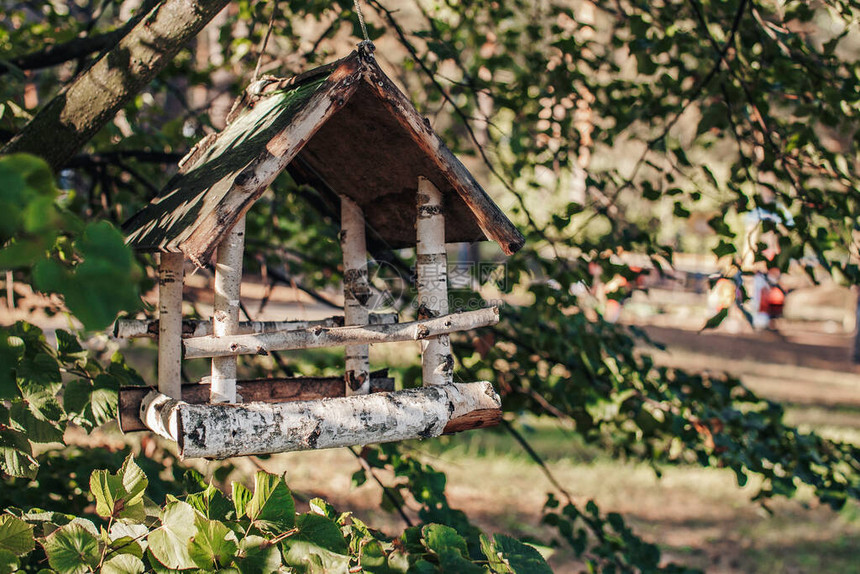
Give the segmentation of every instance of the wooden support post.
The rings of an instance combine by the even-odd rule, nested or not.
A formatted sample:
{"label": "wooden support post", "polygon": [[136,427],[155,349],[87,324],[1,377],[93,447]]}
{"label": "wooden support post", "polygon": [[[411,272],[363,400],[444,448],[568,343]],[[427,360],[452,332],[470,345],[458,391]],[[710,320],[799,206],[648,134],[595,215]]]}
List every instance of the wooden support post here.
{"label": "wooden support post", "polygon": [[[447,282],[447,260],[445,244],[445,225],[442,194],[430,180],[419,176],[418,181],[416,230],[417,234],[416,262],[418,299],[418,318],[423,319],[446,315],[448,311]],[[453,359],[450,349],[450,341],[446,334],[422,342],[422,355],[423,385],[438,385],[451,383],[453,379]]]}
{"label": "wooden support post", "polygon": [[229,457],[370,444],[438,436],[447,430],[458,431],[498,423],[500,416],[500,399],[488,381],[474,383],[438,385],[389,393],[271,404],[261,403],[198,405],[175,401],[152,390],[142,401],[140,418],[150,430],[177,441],[181,458],[207,457],[219,459]]}
{"label": "wooden support post", "polygon": [[[233,336],[239,333],[240,294],[245,228],[245,217],[243,216],[218,246],[215,276],[215,290],[213,322],[213,337]],[[217,357],[212,359],[210,401],[214,403],[236,403],[237,357]]]}
{"label": "wooden support post", "polygon": [[160,254],[159,271],[159,327],[158,350],[158,389],[164,395],[177,399],[181,398],[182,305],[183,272],[184,254],[163,252]]}
{"label": "wooden support post", "polygon": [[[367,267],[365,225],[365,218],[362,210],[353,200],[341,195],[341,229],[340,240],[343,254],[344,274],[344,311],[345,325],[366,325],[368,321],[368,310],[365,306],[370,296]],[[347,396],[368,394],[370,385],[369,372],[369,345],[346,345],[345,350],[345,380]]]}

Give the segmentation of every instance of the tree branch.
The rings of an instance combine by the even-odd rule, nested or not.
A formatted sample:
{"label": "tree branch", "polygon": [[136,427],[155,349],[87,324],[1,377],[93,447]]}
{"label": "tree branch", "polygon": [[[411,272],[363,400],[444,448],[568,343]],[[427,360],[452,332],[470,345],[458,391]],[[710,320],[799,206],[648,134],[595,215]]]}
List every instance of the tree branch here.
{"label": "tree branch", "polygon": [[185,154],[179,153],[148,151],[150,150],[121,150],[112,152],[99,152],[91,154],[84,154],[73,157],[64,166],[69,168],[86,167],[98,164],[114,164],[119,165],[123,160],[130,159],[146,163],[169,164],[176,164]]}
{"label": "tree branch", "polygon": [[122,27],[109,32],[74,39],[64,43],[49,46],[42,50],[12,58],[0,63],[0,76],[15,70],[36,70],[54,66],[99,52],[116,44],[132,27],[131,22]]}
{"label": "tree branch", "polygon": [[118,43],[41,110],[0,152],[4,154],[26,152],[41,156],[56,170],[65,165],[115,114],[150,82],[191,38],[195,37],[204,26],[228,4],[228,0],[164,0],[146,14]]}
{"label": "tree branch", "polygon": [[145,0],[139,8],[135,16],[122,26],[114,30],[98,34],[90,35],[91,30],[99,17],[103,14],[104,2],[99,8],[98,12],[86,26],[86,35],[63,43],[48,46],[41,50],[18,56],[0,62],[0,76],[15,70],[36,70],[54,66],[99,52],[112,47],[140,22],[138,21],[151,10],[158,0]]}

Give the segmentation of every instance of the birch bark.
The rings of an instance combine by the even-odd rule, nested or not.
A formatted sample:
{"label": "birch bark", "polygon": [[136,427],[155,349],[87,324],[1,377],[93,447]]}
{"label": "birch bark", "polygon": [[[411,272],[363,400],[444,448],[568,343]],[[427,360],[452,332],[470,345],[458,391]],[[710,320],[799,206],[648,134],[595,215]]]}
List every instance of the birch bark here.
{"label": "birch bark", "polygon": [[499,321],[499,308],[492,307],[484,309],[452,314],[436,318],[398,324],[345,327],[326,329],[320,328],[264,334],[190,338],[183,341],[184,358],[219,357],[258,354],[266,354],[271,351],[277,351],[329,347],[352,344],[367,344],[425,340],[431,337],[493,325]]}
{"label": "birch bark", "polygon": [[[241,280],[245,229],[245,217],[242,217],[218,246],[215,280],[214,314],[212,320],[213,337],[233,336],[239,333],[239,319]],[[212,403],[236,402],[237,357],[213,357],[211,369],[211,384],[210,399]]]}
{"label": "birch bark", "polygon": [[221,459],[229,457],[350,446],[439,436],[451,421],[469,419],[471,414],[499,410],[501,401],[489,382],[474,383],[440,385],[390,393],[383,393],[308,401],[268,404],[264,403],[197,405],[174,401],[153,391],[143,400],[140,417],[150,429],[177,442],[182,458],[204,457]]}
{"label": "birch bark", "polygon": [[[362,210],[353,200],[341,195],[341,233],[340,238],[343,255],[344,271],[344,308],[345,326],[354,325],[366,325],[368,321],[368,312],[366,305],[370,295],[366,254],[365,218]],[[368,394],[370,385],[369,372],[369,344],[345,345],[345,382],[347,396]]]}
{"label": "birch bark", "polygon": [[[417,213],[416,228],[417,234],[416,263],[418,298],[418,318],[422,319],[448,315],[447,280],[447,259],[445,245],[445,225],[442,194],[429,179],[419,176],[417,199]],[[450,349],[450,341],[448,335],[441,335],[422,342],[422,365],[423,385],[438,385],[451,383],[453,379],[453,359]]]}

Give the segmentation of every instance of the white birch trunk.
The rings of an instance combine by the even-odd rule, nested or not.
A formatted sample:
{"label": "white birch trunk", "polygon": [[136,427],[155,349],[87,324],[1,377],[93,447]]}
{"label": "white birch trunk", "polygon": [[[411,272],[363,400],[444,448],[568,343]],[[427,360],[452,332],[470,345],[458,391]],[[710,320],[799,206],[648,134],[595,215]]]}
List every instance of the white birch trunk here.
{"label": "white birch trunk", "polygon": [[441,317],[391,325],[377,325],[333,328],[329,329],[316,328],[305,330],[255,335],[239,335],[235,336],[190,338],[183,341],[184,356],[188,358],[219,357],[258,354],[264,355],[271,351],[277,351],[329,347],[353,344],[387,343],[409,341],[420,341],[436,336],[497,324],[499,319],[499,311],[496,306],[483,309],[447,315]]}
{"label": "white birch trunk", "polygon": [[[447,279],[447,259],[445,245],[445,225],[442,194],[427,178],[419,177],[418,181],[416,229],[417,233],[416,261],[418,300],[418,319],[442,316],[448,314]],[[423,385],[434,385],[447,384],[453,382],[453,359],[450,348],[450,340],[446,334],[422,342],[422,357]]]}
{"label": "white birch trunk", "polygon": [[159,271],[159,327],[158,350],[158,389],[162,394],[175,398],[181,398],[182,308],[183,270],[184,257],[182,253],[170,253],[164,252],[160,254]]}
{"label": "white birch trunk", "polygon": [[[356,325],[364,325],[368,323],[368,311],[366,305],[370,295],[368,277],[366,251],[365,220],[363,211],[355,202],[345,196],[341,196],[341,233],[340,238],[343,255],[344,271],[344,310],[345,326]],[[345,345],[345,380],[347,396],[368,394],[370,388],[369,367],[369,345]]]}
{"label": "white birch trunk", "polygon": [[[239,323],[238,334],[253,334],[272,333],[284,331],[294,331],[318,327],[329,328],[343,326],[345,321],[341,315],[318,320],[286,321],[243,321]],[[126,339],[147,337],[157,339],[159,324],[158,320],[121,319],[116,322],[114,330],[114,337]],[[182,322],[182,338],[201,337],[213,335],[212,320],[186,320]],[[368,324],[373,325],[394,324],[398,322],[398,317],[396,313],[369,313],[368,318]]]}
{"label": "white birch trunk", "polygon": [[[245,228],[245,217],[243,216],[218,246],[215,279],[214,313],[212,320],[213,337],[232,336],[238,334],[239,327],[240,294]],[[237,357],[219,357],[212,360],[210,402],[215,403],[236,403]]]}
{"label": "white birch trunk", "polygon": [[176,441],[182,458],[208,457],[220,459],[230,457],[360,445],[439,436],[450,421],[480,411],[499,409],[501,403],[491,384],[485,382],[440,385],[391,393],[382,393],[308,401],[269,404],[263,403],[196,405],[171,400],[154,392],[147,396],[141,408],[141,418],[150,429]]}

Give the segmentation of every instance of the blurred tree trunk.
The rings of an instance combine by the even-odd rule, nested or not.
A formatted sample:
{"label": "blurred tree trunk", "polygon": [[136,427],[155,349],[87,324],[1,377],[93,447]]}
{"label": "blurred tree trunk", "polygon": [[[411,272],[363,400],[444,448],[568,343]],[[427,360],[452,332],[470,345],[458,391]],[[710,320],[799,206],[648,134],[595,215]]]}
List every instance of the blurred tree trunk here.
{"label": "blurred tree trunk", "polygon": [[[574,126],[579,134],[579,146],[577,151],[576,160],[572,167],[573,179],[571,189],[571,201],[585,206],[587,195],[587,172],[590,162],[593,144],[592,133],[594,129],[594,122],[592,104],[595,96],[584,85],[579,88],[579,97],[576,102],[576,109],[574,113]],[[577,21],[582,25],[581,41],[590,41],[594,38],[595,6],[591,1],[585,1],[579,7],[577,13]]]}
{"label": "blurred tree trunk", "polygon": [[857,302],[855,310],[855,333],[854,337],[853,360],[854,364],[860,364],[860,287],[854,287],[857,295]]}
{"label": "blurred tree trunk", "polygon": [[63,166],[88,141],[174,57],[176,53],[208,23],[230,0],[165,0],[154,7],[130,32],[63,91],[46,105],[0,152],[4,153],[27,152],[41,156],[56,170]]}

